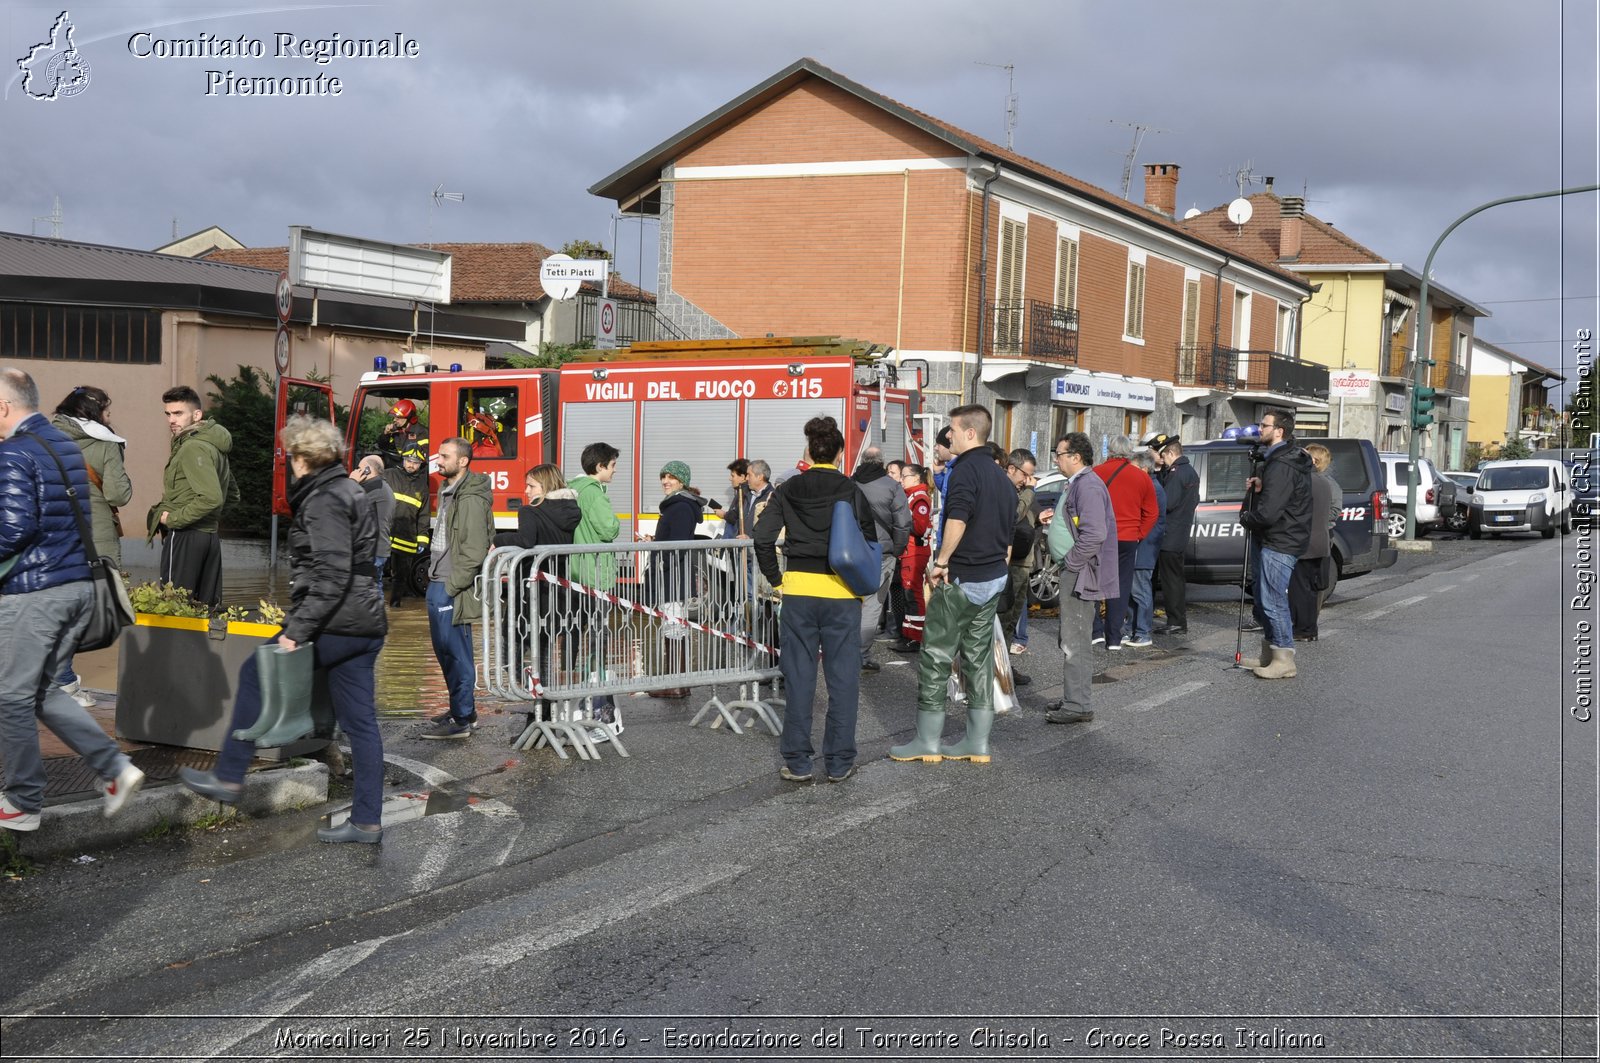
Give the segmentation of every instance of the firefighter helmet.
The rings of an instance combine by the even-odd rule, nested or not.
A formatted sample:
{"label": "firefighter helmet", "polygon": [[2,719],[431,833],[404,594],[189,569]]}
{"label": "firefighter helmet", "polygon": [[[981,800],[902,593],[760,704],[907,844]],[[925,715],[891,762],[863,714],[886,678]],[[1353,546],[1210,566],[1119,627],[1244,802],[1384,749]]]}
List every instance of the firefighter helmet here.
{"label": "firefighter helmet", "polygon": [[416,415],[416,405],[411,399],[400,399],[391,409],[391,415],[403,418],[408,422],[414,420]]}

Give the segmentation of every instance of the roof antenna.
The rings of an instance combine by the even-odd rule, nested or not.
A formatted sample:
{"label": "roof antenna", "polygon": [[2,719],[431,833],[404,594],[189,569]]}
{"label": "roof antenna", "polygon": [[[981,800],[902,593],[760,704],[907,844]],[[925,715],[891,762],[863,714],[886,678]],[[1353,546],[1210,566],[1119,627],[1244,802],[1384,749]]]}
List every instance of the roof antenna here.
{"label": "roof antenna", "polygon": [[464,202],[464,193],[442,191],[445,185],[441,182],[431,194],[430,206],[428,220],[427,240],[425,246],[431,249],[433,245],[432,237],[433,227],[433,217],[434,211],[442,201]]}
{"label": "roof antenna", "polygon": [[1014,64],[1009,63],[1003,64],[990,63],[976,60],[975,64],[1004,70],[1007,74],[1008,80],[1008,90],[1006,100],[1006,116],[1005,120],[1006,138],[1006,146],[1008,150],[1014,150],[1014,130],[1017,123],[1018,111],[1018,97],[1015,91],[1014,76]]}

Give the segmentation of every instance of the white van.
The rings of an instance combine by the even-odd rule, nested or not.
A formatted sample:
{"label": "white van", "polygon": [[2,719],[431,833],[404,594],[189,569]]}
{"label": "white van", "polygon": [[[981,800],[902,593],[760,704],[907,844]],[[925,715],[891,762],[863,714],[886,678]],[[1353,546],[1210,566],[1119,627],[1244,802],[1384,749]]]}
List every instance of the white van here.
{"label": "white van", "polygon": [[1495,536],[1503,533],[1539,531],[1546,539],[1553,538],[1558,527],[1564,535],[1571,532],[1569,471],[1562,462],[1549,459],[1492,461],[1483,466],[1473,493],[1467,523],[1469,537],[1478,540],[1485,531]]}

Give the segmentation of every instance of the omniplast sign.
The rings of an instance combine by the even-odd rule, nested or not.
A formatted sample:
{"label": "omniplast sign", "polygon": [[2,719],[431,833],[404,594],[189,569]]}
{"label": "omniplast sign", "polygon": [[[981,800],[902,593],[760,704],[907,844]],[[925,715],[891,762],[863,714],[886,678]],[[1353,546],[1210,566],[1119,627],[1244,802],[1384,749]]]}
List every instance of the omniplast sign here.
{"label": "omniplast sign", "polygon": [[1329,398],[1369,398],[1372,385],[1376,378],[1374,373],[1352,371],[1332,371],[1329,376]]}
{"label": "omniplast sign", "polygon": [[853,382],[853,367],[850,362],[826,363],[794,363],[718,365],[657,364],[636,366],[599,365],[580,369],[565,369],[561,375],[561,402],[687,401],[739,399],[779,399],[810,400],[848,395]]}
{"label": "omniplast sign", "polygon": [[1097,405],[1136,410],[1153,410],[1155,406],[1155,389],[1153,383],[1130,381],[1123,378],[1084,371],[1076,371],[1052,380],[1051,395],[1053,401],[1077,405]]}

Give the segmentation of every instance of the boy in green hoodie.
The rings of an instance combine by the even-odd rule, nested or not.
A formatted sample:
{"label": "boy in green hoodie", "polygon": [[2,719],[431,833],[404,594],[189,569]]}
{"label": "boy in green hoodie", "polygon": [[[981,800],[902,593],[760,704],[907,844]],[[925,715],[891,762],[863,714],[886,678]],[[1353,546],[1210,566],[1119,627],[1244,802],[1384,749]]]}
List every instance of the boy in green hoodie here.
{"label": "boy in green hoodie", "polygon": [[173,438],[169,458],[163,476],[163,496],[149,511],[147,521],[148,541],[161,534],[160,581],[189,590],[197,601],[215,609],[221,600],[221,551],[218,530],[223,507],[239,501],[239,490],[232,474],[228,457],[232,444],[231,433],[217,422],[204,418],[198,393],[189,386],[177,386],[163,393],[164,415]]}
{"label": "boy in green hoodie", "polygon": [[[574,544],[608,544],[614,542],[622,529],[608,494],[607,487],[616,472],[619,450],[604,441],[587,445],[580,456],[584,475],[573,479],[569,485],[576,494],[581,516],[574,534]],[[570,578],[580,584],[602,590],[611,590],[615,582],[615,561],[611,555],[576,555],[571,559]],[[593,697],[592,707],[596,719],[622,730],[612,695]],[[593,650],[597,672],[604,674],[604,637],[602,634]],[[597,728],[590,737],[603,741],[608,732]]]}

